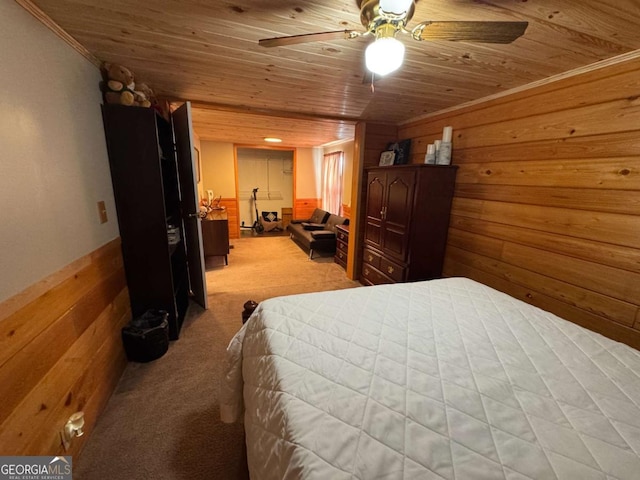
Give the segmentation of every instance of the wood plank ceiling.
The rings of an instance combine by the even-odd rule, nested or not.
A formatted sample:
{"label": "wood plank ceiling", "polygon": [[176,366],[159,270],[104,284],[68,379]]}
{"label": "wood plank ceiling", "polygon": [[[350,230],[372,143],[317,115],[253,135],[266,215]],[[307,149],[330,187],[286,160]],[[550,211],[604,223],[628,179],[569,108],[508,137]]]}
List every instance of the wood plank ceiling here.
{"label": "wood plank ceiling", "polygon": [[361,120],[399,124],[419,116],[489,96],[640,48],[640,1],[630,0],[419,0],[410,27],[424,20],[480,20],[529,21],[529,26],[523,37],[508,45],[455,42],[417,42],[402,35],[407,50],[401,70],[375,81],[375,92],[364,82],[364,50],[370,39],[362,38],[267,48],[257,45],[260,38],[345,29],[362,30],[357,0],[304,1],[300,0],[108,0],[30,0],[99,60],[121,63],[134,71],[137,80],[147,82],[159,95],[172,99],[194,101],[194,128],[202,139],[247,144],[262,144],[264,136],[279,136],[289,146],[308,147],[352,137],[354,121]]}

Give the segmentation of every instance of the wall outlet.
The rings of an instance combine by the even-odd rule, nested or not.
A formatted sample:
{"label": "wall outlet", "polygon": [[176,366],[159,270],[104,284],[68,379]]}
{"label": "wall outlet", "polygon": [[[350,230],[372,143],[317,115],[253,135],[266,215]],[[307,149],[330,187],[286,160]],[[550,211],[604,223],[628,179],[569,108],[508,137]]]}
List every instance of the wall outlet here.
{"label": "wall outlet", "polygon": [[100,221],[101,224],[107,223],[108,219],[106,207],[104,201],[99,201],[97,202]]}

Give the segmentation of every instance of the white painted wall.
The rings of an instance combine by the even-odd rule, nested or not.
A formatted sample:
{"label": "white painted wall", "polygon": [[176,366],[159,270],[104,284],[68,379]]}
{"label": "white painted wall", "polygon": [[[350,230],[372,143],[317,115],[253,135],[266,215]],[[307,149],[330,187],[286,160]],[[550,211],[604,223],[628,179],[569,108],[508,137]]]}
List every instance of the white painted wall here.
{"label": "white painted wall", "polygon": [[233,143],[205,141],[201,140],[201,162],[203,177],[203,188],[205,195],[207,190],[212,190],[215,197],[220,196],[223,198],[236,198],[234,151]]}
{"label": "white painted wall", "polygon": [[[201,140],[201,158],[203,177],[203,188],[205,192],[209,189],[213,190],[215,196],[222,195],[223,198],[236,198],[234,147],[233,143],[215,142]],[[323,149],[303,148],[296,148],[295,194],[296,198],[320,198],[320,178]]]}
{"label": "white painted wall", "polygon": [[296,152],[296,198],[301,199],[315,199],[320,198],[320,189],[322,150],[318,148],[298,148]]}
{"label": "white painted wall", "polygon": [[[13,1],[0,1],[0,210],[0,301],[12,296],[30,285],[119,236],[100,109],[99,70]],[[109,220],[106,224],[99,224],[97,203],[100,199],[105,201]]]}
{"label": "white painted wall", "polygon": [[263,212],[276,212],[278,218],[282,218],[282,207],[293,208],[293,150],[278,150],[243,148],[238,148],[237,153],[239,203],[238,208],[241,225],[251,226],[255,220],[255,208],[252,193],[253,188],[258,188],[257,196],[258,216]]}

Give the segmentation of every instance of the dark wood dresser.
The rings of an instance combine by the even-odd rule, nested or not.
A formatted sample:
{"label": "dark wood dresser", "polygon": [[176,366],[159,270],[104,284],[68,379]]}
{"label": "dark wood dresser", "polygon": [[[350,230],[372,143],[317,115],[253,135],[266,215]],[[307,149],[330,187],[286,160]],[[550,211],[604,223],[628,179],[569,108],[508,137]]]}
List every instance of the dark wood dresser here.
{"label": "dark wood dresser", "polygon": [[228,257],[230,245],[229,242],[229,234],[228,219],[226,211],[215,212],[208,218],[202,220],[203,249],[205,257],[214,256],[224,256],[225,265],[228,265]]}
{"label": "dark wood dresser", "polygon": [[349,234],[349,225],[336,225],[336,250],[334,258],[335,263],[339,264],[341,266],[346,269],[347,263],[348,246]]}
{"label": "dark wood dresser", "polygon": [[434,279],[441,276],[449,224],[449,220],[457,166],[418,165],[400,165],[387,167],[367,168],[366,218],[360,282],[367,285]]}

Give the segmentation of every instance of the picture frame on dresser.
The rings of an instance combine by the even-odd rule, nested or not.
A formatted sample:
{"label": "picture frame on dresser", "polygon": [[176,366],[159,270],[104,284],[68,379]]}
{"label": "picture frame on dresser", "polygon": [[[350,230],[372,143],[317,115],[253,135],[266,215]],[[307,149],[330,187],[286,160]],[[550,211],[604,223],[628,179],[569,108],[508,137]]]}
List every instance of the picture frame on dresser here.
{"label": "picture frame on dresser", "polygon": [[387,147],[387,150],[395,152],[394,165],[403,165],[409,163],[409,160],[411,148],[411,139],[405,139],[397,142],[390,143]]}
{"label": "picture frame on dresser", "polygon": [[388,151],[383,151],[380,156],[379,165],[380,166],[389,166],[394,164],[396,154],[394,150],[390,150]]}

